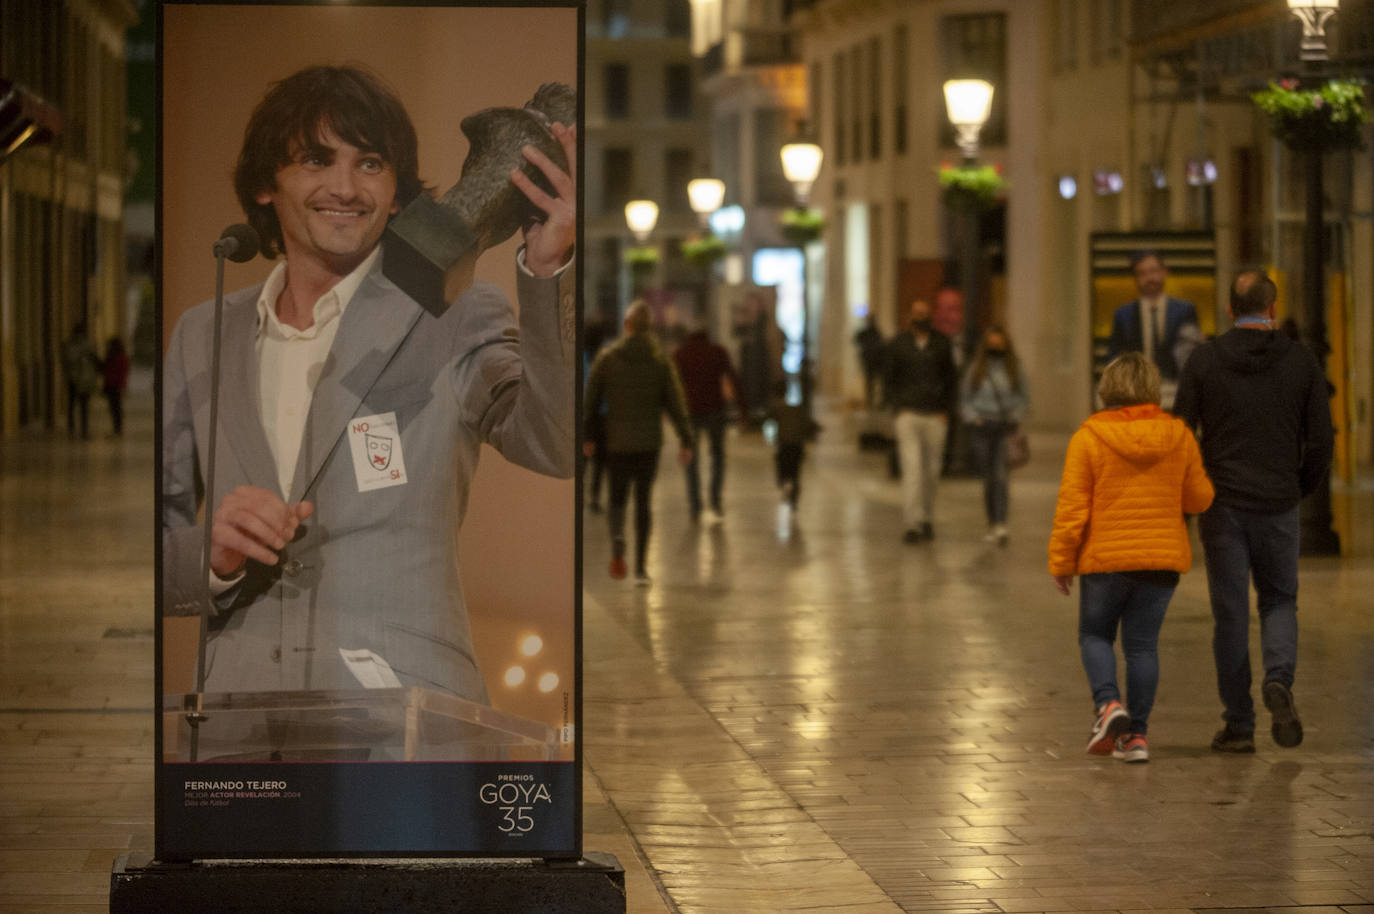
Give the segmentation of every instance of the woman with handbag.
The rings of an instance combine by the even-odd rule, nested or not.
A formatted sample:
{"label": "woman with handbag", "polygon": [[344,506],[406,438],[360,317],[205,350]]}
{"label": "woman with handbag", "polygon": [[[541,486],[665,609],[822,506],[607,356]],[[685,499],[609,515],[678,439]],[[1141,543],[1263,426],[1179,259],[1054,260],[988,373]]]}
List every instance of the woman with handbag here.
{"label": "woman with handbag", "polygon": [[[1007,332],[1001,326],[993,325],[984,330],[981,342],[961,385],[961,418],[968,430],[971,453],[975,468],[983,480],[985,509],[989,526],[983,541],[1004,546],[1008,540],[1009,469],[1023,464],[1028,457],[1024,437],[1018,428],[1029,407],[1027,385]],[[1017,455],[1009,455],[1009,444],[1017,442]]]}

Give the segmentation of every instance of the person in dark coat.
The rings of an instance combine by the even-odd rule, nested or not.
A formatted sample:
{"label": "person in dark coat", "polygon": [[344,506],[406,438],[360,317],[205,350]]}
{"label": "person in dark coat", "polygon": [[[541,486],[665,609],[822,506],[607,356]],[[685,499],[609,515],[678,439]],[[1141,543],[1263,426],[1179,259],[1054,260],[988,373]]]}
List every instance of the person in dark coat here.
{"label": "person in dark coat", "polygon": [[[587,382],[584,415],[589,420],[604,410],[610,496],[607,514],[612,543],[611,578],[625,578],[627,571],[624,523],[629,489],[634,488],[635,512],[635,576],[637,586],[650,584],[645,562],[651,527],[651,496],[663,437],[661,415],[667,413],[680,439],[679,462],[684,466],[691,460],[693,435],[682,387],[676,369],[651,334],[651,312],[646,302],[636,300],[627,311],[622,338],[604,348],[594,362]],[[582,449],[589,457],[593,447],[590,427]]]}
{"label": "person in dark coat", "polygon": [[112,425],[112,437],[122,436],[123,424],[122,397],[127,385],[130,368],[130,361],[122,340],[117,337],[111,337],[107,344],[105,355],[102,361],[103,393],[109,406]]}
{"label": "person in dark coat", "polygon": [[[702,329],[689,333],[674,353],[673,360],[683,384],[687,406],[694,432],[694,453],[685,470],[689,508],[693,520],[704,519],[709,525],[722,521],[722,502],[725,462],[725,434],[728,421],[728,405],[737,401],[740,382],[726,350],[711,340],[707,331]],[[703,518],[699,461],[695,445],[704,431],[709,441],[711,459],[709,487],[709,506]]]}

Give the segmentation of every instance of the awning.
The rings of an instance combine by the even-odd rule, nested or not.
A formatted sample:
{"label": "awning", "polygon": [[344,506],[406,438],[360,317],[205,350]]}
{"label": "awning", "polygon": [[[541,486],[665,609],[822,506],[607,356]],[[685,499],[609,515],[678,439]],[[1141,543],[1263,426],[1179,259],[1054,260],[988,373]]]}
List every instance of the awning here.
{"label": "awning", "polygon": [[62,117],[59,111],[40,97],[8,79],[0,76],[0,163],[28,143],[43,143],[50,142],[61,133]]}

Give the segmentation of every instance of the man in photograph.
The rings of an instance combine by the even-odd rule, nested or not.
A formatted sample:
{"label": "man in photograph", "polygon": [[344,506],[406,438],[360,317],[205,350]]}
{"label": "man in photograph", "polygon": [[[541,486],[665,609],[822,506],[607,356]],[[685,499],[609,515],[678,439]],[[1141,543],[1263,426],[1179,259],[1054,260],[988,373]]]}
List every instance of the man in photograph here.
{"label": "man in photograph", "polygon": [[[168,613],[195,614],[210,601],[204,689],[208,692],[350,689],[379,685],[419,686],[486,703],[487,690],[475,656],[458,568],[457,541],[481,444],[489,444],[515,465],[558,478],[571,477],[575,463],[574,346],[575,130],[555,123],[551,130],[568,157],[567,171],[530,146],[522,154],[548,181],[549,193],[515,169],[509,178],[544,216],[526,227],[515,265],[520,317],[498,287],[478,281],[436,318],[384,276],[382,237],[389,219],[422,193],[416,132],[402,102],[376,75],[356,67],[311,66],[274,84],[251,115],[235,171],[235,191],[268,256],[284,255],[263,284],[225,295],[214,492],[203,493],[208,451],[214,302],[186,311],[174,330],[164,361],[162,503],[164,597]],[[203,495],[212,526],[208,579],[202,568],[203,531],[196,516]]]}
{"label": "man in photograph", "polygon": [[1155,251],[1141,251],[1131,257],[1131,269],[1138,295],[1137,299],[1121,306],[1114,311],[1112,331],[1109,342],[1108,361],[1127,351],[1141,352],[1159,368],[1164,387],[1165,409],[1172,405],[1174,391],[1183,366],[1202,337],[1195,306],[1190,302],[1167,296],[1164,291],[1168,273],[1161,255]]}

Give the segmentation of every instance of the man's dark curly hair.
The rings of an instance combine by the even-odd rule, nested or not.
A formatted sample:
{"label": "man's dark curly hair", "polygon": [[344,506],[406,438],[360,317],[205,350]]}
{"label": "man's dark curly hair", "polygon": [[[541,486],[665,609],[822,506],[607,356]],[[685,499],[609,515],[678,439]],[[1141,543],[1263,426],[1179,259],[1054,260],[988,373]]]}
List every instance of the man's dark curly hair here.
{"label": "man's dark curly hair", "polygon": [[292,161],[292,151],[313,146],[321,130],[328,129],[350,145],[379,155],[397,174],[396,203],[403,208],[425,188],[418,175],[418,140],[408,114],[396,94],[375,75],[356,66],[310,66],[274,84],[256,107],[245,130],[242,148],[234,172],[235,191],[248,220],[261,238],[263,256],[273,258],[285,249],[282,231],[272,204],[257,203],[257,194],[276,187],[275,172]]}

